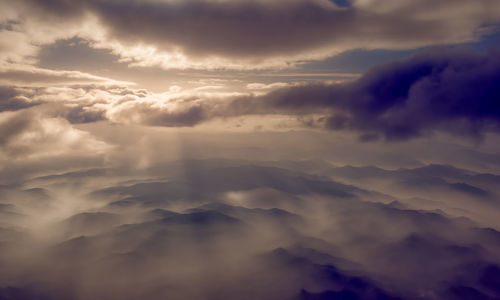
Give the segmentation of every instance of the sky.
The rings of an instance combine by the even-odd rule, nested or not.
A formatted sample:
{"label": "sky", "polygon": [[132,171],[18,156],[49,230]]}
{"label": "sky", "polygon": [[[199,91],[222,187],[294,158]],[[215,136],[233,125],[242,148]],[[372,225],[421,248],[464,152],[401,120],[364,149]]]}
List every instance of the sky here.
{"label": "sky", "polygon": [[0,0],[0,300],[135,299],[271,299],[284,300],[333,299],[500,300],[500,0],[483,0]]}

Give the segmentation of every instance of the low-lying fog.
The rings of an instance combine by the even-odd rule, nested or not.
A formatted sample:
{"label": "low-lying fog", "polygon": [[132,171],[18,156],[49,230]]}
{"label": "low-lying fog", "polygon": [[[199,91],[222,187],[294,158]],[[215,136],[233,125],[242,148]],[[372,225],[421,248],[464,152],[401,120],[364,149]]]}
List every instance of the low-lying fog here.
{"label": "low-lying fog", "polygon": [[[0,188],[0,299],[498,299],[500,295],[500,222],[498,218],[500,177],[494,173],[500,157],[464,145],[423,140],[398,144],[362,144],[347,136],[305,131],[265,133],[210,134],[163,130],[127,128],[100,125],[86,128],[95,136],[115,143],[94,154],[46,155],[44,159],[29,157],[6,164],[0,175],[5,183]],[[40,164],[53,166],[40,174]]]}

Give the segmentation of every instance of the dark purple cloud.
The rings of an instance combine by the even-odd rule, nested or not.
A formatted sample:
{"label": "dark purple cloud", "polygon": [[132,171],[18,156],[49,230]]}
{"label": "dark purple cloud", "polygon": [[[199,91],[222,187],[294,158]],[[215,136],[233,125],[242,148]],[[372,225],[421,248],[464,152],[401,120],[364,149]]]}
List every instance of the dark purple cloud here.
{"label": "dark purple cloud", "polygon": [[[437,131],[478,138],[485,133],[500,131],[500,58],[498,50],[479,52],[468,49],[457,49],[435,48],[423,52],[407,59],[394,61],[374,67],[355,81],[340,83],[313,83],[284,87],[260,96],[245,95],[222,99],[216,95],[183,95],[169,100],[169,106],[157,106],[157,99],[147,99],[147,95],[128,89],[123,91],[123,99],[116,98],[113,88],[109,89],[109,98],[114,100],[105,99],[73,107],[69,113],[61,113],[73,123],[84,123],[98,121],[106,118],[114,122],[139,123],[147,125],[173,127],[194,126],[210,119],[249,115],[265,115],[276,114],[306,117],[308,125],[322,126],[331,130],[351,130],[359,133],[361,141],[374,141],[383,137],[387,140],[406,140]],[[96,105],[101,101],[109,101],[115,104],[107,107]],[[321,116],[310,119],[310,115]]]}
{"label": "dark purple cloud", "polygon": [[[361,141],[374,141],[383,138],[393,141],[406,140],[437,131],[442,131],[463,136],[478,137],[487,132],[500,132],[500,59],[496,50],[482,53],[467,49],[435,49],[425,51],[408,59],[395,61],[377,66],[371,69],[360,78],[350,82],[329,84],[325,83],[313,83],[284,87],[260,96],[245,95],[226,100],[207,95],[183,96],[170,100],[175,106],[171,108],[158,107],[154,101],[136,102],[126,102],[127,106],[106,115],[115,122],[135,122],[148,125],[172,127],[193,126],[212,119],[248,115],[269,115],[274,114],[296,116],[300,118],[307,117],[306,125],[320,126],[332,130],[351,130],[359,133]],[[310,119],[311,115],[322,116]],[[99,116],[105,115],[102,111]]]}
{"label": "dark purple cloud", "polygon": [[437,129],[457,134],[477,136],[489,130],[500,131],[500,59],[497,51],[478,53],[467,50],[434,49],[414,56],[409,59],[397,61],[374,67],[359,79],[351,83],[328,85],[324,84],[310,85],[281,89],[254,101],[236,100],[233,105],[238,108],[242,103],[257,102],[257,106],[263,105],[272,110],[298,114],[313,112],[327,114],[326,127],[330,129],[349,129],[359,131],[366,140],[373,140],[379,134],[390,140],[405,140]]}

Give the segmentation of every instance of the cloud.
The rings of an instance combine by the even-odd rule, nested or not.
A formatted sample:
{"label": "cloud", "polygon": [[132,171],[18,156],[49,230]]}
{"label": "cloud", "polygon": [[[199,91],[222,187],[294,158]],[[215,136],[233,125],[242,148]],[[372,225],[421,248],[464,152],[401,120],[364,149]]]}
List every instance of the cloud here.
{"label": "cloud", "polygon": [[19,91],[12,87],[6,86],[0,86],[0,112],[7,111],[13,111],[23,109],[35,105],[39,103],[32,102],[28,99],[20,95]]}
{"label": "cloud", "polygon": [[431,49],[404,60],[395,61],[374,67],[358,79],[351,82],[330,84],[324,83],[303,84],[276,89],[264,95],[249,94],[223,98],[217,98],[215,94],[185,96],[168,100],[171,109],[163,108],[153,101],[139,102],[127,102],[128,108],[119,114],[121,119],[133,120],[151,125],[170,126],[191,126],[214,118],[258,114],[262,115],[279,114],[301,116],[319,114],[325,117],[315,119],[314,123],[332,130],[351,130],[359,133],[362,140],[371,141],[384,137],[388,141],[406,140],[437,131],[473,137],[478,137],[487,132],[500,132],[500,61],[497,51],[481,53],[465,49]]}
{"label": "cloud", "polygon": [[360,78],[350,83],[330,85],[326,84],[306,85],[281,89],[251,100],[245,99],[236,100],[232,105],[250,107],[256,103],[256,111],[265,110],[301,114],[310,111],[326,113],[325,126],[332,130],[348,129],[357,131],[372,140],[381,135],[388,140],[406,140],[436,130],[440,130],[460,135],[479,136],[485,131],[500,131],[500,61],[497,51],[479,53],[462,49],[455,50],[435,49],[416,55],[409,59],[397,61],[374,67]]}
{"label": "cloud", "polygon": [[[108,1],[102,2],[88,1],[90,9],[97,14],[108,31],[109,39],[118,41],[121,47],[140,44],[152,46],[153,54],[171,53],[163,57],[166,61],[162,66],[168,68],[170,63],[174,67],[182,67],[183,60],[187,67],[196,67],[196,61],[201,59],[206,68],[222,66],[224,62],[235,67],[285,66],[302,60],[323,58],[349,49],[360,48],[389,48],[396,49],[420,47],[434,44],[459,43],[474,40],[477,36],[476,30],[486,23],[500,19],[500,6],[495,1],[479,1],[474,4],[448,0],[446,5],[433,6],[436,11],[432,14],[427,13],[429,1],[420,1],[416,4],[401,4],[395,1],[383,5],[359,1],[354,2],[351,8],[340,8],[327,1],[279,1],[273,4],[263,1],[192,1],[148,2],[144,3]],[[116,51],[133,62],[139,57],[139,65],[148,59],[136,53],[114,47]],[[466,10],[468,18],[467,22],[461,21]],[[131,27],[130,19],[135,20]]]}
{"label": "cloud", "polygon": [[110,110],[107,115],[112,121],[123,123],[137,123],[155,126],[178,127],[193,126],[207,119],[204,109],[201,104],[196,104],[196,103],[178,106],[171,109],[155,105],[154,102],[130,102],[124,105],[120,105],[115,109]]}
{"label": "cloud", "polygon": [[[92,75],[79,77],[81,74],[86,75],[85,73],[75,72],[60,72],[54,71],[54,75],[48,70],[43,70],[52,74],[47,77],[43,74],[32,73],[28,72],[28,78],[32,76],[39,78],[40,82],[34,85],[30,85],[26,78],[23,78],[28,85],[22,86],[0,86],[0,111],[11,111],[20,110],[34,106],[38,106],[36,109],[37,114],[52,118],[60,117],[65,119],[72,123],[87,123],[100,121],[106,119],[105,115],[106,109],[112,103],[118,105],[147,96],[149,92],[139,89],[128,88],[128,84],[98,77],[94,78]],[[69,86],[63,83],[68,80],[72,83]],[[71,74],[70,78],[66,78],[67,73]],[[58,84],[49,84],[47,83],[53,81]],[[47,85],[41,83],[46,81]],[[26,75],[21,72],[21,76]],[[87,78],[91,80],[86,82]],[[75,77],[71,78],[73,74]]]}
{"label": "cloud", "polygon": [[285,87],[285,86],[289,85],[289,84],[281,82],[277,82],[269,84],[259,83],[250,83],[246,85],[247,89],[252,90],[267,90],[272,89]]}
{"label": "cloud", "polygon": [[45,86],[58,86],[84,84],[119,85],[130,85],[133,83],[116,81],[111,79],[78,71],[68,71],[44,69],[30,66],[28,65],[4,65],[0,72],[0,84],[7,85],[36,86],[36,87]]}
{"label": "cloud", "polygon": [[[70,87],[46,87],[4,88],[6,110],[42,103],[51,103],[54,115],[66,118],[73,123],[86,123],[107,119],[116,123],[138,124],[171,127],[191,127],[211,120],[247,116],[278,115],[297,118],[303,121],[303,125],[324,128],[331,130],[348,130],[358,133],[361,141],[370,142],[383,138],[389,141],[402,141],[439,131],[468,137],[479,138],[487,132],[500,132],[500,106],[497,101],[500,96],[500,61],[497,50],[482,52],[461,48],[455,49],[433,48],[407,59],[390,62],[374,67],[360,77],[351,81],[331,83],[323,82],[283,85],[279,83],[267,85],[250,84],[246,93],[234,93],[210,89],[174,89],[165,93],[155,94],[118,83],[114,81],[92,84],[74,85]],[[65,80],[67,74],[55,72]],[[260,90],[272,87],[268,92]]]}
{"label": "cloud", "polygon": [[[226,69],[289,68],[357,47],[398,49],[472,41],[489,32],[500,19],[498,0],[273,0],[0,0],[0,237],[0,299],[338,299],[500,299],[500,235],[499,206],[500,126],[500,52],[432,48],[412,57],[377,66],[364,74],[337,74],[326,66],[287,71],[235,72]],[[120,78],[137,78],[164,93],[151,92],[101,74],[113,74]],[[127,70],[127,66],[159,66],[166,69],[206,69],[202,71]],[[464,142],[463,136],[489,137],[479,146]],[[383,139],[403,143],[366,143]],[[41,68],[69,66],[67,71]],[[431,139],[416,138],[433,134]]]}
{"label": "cloud", "polygon": [[[0,296],[11,297],[66,298],[70,296],[115,299],[167,298],[172,299],[316,299],[320,298],[399,299],[462,299],[459,293],[465,291],[483,297],[498,298],[500,232],[490,228],[478,228],[474,222],[436,210],[409,209],[406,203],[380,202],[358,182],[359,187],[341,185],[311,172],[294,170],[294,162],[280,161],[286,168],[272,168],[255,161],[207,160],[181,160],[170,165],[156,166],[161,172],[154,176],[134,172],[126,174],[119,167],[104,173],[98,172],[69,173],[26,181],[20,185],[1,186],[0,214],[23,212],[18,218],[2,218],[0,262],[6,267],[1,269]],[[470,174],[474,172],[446,167],[431,166],[410,171],[427,177]],[[358,193],[361,197],[344,197],[341,191]],[[44,198],[49,205],[34,206]],[[81,194],[85,191],[96,191],[89,197]],[[188,202],[184,197],[199,193]],[[243,195],[236,204],[236,194]],[[302,166],[312,166],[307,161]]]}
{"label": "cloud", "polygon": [[192,90],[175,91],[158,94],[139,95],[139,96],[127,94],[120,97],[113,96],[108,106],[103,107],[105,115],[110,121],[118,123],[124,123],[141,124],[153,126],[178,127],[187,127],[194,126],[217,117],[229,117],[234,115],[227,106],[236,97],[247,94],[241,93],[221,92],[210,89],[206,90],[197,88]]}
{"label": "cloud", "polygon": [[4,119],[0,126],[0,144],[2,148],[7,146],[10,142],[20,134],[26,130],[30,126],[32,121],[31,116],[27,113],[20,113],[22,114],[15,115],[8,118]]}
{"label": "cloud", "polygon": [[108,147],[105,143],[94,139],[91,135],[86,132],[75,129],[65,119],[57,117],[51,117],[35,110],[21,110],[23,111],[0,114],[0,158],[3,156],[8,159],[24,158],[32,156],[53,156],[72,152],[73,154],[91,152],[98,153],[103,151]]}
{"label": "cloud", "polygon": [[[489,30],[488,26],[500,20],[500,5],[494,0],[463,1],[455,0],[440,1],[439,5],[427,0],[413,1],[353,1],[352,5],[340,7],[327,0],[255,1],[207,1],[112,1],[82,0],[70,4],[64,0],[42,1],[23,0],[19,3],[5,4],[20,16],[30,16],[32,20],[13,26],[19,32],[29,32],[28,42],[18,41],[26,48],[77,35],[90,41],[94,47],[110,49],[124,61],[136,66],[158,66],[169,69],[174,68],[218,69],[222,68],[247,69],[276,67],[283,68],[293,66],[305,60],[325,58],[346,50],[358,48],[373,49],[379,48],[404,49],[440,44],[461,43],[475,40]],[[42,40],[36,33],[47,37]],[[33,44],[30,39],[40,41]],[[26,54],[35,51],[27,49]],[[429,13],[430,5],[434,10]]]}

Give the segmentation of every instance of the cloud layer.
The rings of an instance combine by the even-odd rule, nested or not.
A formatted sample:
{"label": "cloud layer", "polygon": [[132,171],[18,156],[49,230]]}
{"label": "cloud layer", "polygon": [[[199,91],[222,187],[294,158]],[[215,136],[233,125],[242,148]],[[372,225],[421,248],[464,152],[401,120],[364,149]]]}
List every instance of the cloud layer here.
{"label": "cloud layer", "polygon": [[[496,218],[483,219],[476,214],[499,207],[498,201],[485,201],[485,195],[472,195],[464,191],[452,192],[444,186],[436,186],[432,198],[398,198],[381,192],[393,191],[390,185],[402,179],[415,178],[453,183],[460,181],[480,185],[495,195],[499,192],[494,182],[498,176],[485,180],[485,174],[441,165],[395,171],[373,168],[335,167],[330,164],[311,161],[274,161],[280,168],[261,161],[192,159],[184,159],[143,169],[143,173],[121,168],[79,169],[73,172],[52,174],[25,180],[20,185],[0,186],[0,241],[0,261],[4,267],[0,271],[0,296],[9,299],[64,299],[71,297],[118,299],[168,298],[173,299],[391,299],[494,299],[500,295],[498,288],[500,233],[489,226],[499,226]],[[370,181],[356,181],[359,177],[375,179],[378,191],[366,189]],[[357,186],[336,181],[348,179],[352,174]],[[421,197],[422,188],[406,192]]]}
{"label": "cloud layer", "polygon": [[497,51],[478,52],[467,49],[451,49],[439,48],[425,51],[408,59],[395,61],[374,67],[358,79],[340,83],[313,83],[279,84],[264,92],[252,89],[240,93],[222,91],[218,89],[202,88],[187,90],[176,88],[168,92],[157,94],[127,86],[114,81],[78,73],[55,72],[50,74],[30,75],[39,77],[43,80],[52,80],[52,75],[63,84],[67,81],[96,80],[96,85],[83,84],[64,87],[30,87],[20,88],[6,87],[2,89],[4,110],[14,110],[41,104],[40,110],[52,110],[51,114],[67,118],[72,123],[93,122],[106,119],[116,123],[128,123],[172,127],[190,127],[212,120],[238,117],[279,115],[298,119],[306,125],[334,130],[349,130],[359,133],[362,140],[369,141],[384,138],[389,141],[406,140],[437,131],[472,137],[479,137],[488,132],[498,132],[500,128],[500,62]]}
{"label": "cloud layer", "polygon": [[[301,300],[328,299],[393,300],[500,300],[500,171],[500,52],[477,40],[498,30],[500,7],[499,0],[142,0],[0,0],[0,279],[0,299],[126,299],[243,299]],[[362,74],[340,73],[335,67],[364,56],[363,66],[385,61]],[[354,48],[359,50],[328,60],[324,59]]]}
{"label": "cloud layer", "polygon": [[[159,66],[165,68],[200,68],[204,69],[237,68],[288,67],[304,60],[325,58],[346,50],[358,48],[374,49],[378,48],[397,49],[406,49],[438,44],[461,43],[475,40],[490,29],[490,25],[500,20],[500,7],[497,1],[491,0],[467,1],[450,0],[442,1],[437,5],[432,1],[423,0],[411,2],[392,1],[352,1],[349,6],[340,7],[327,0],[284,0],[272,3],[265,1],[145,1],[82,0],[69,2],[61,0],[47,1],[36,1],[25,0],[14,3],[6,3],[5,26],[14,30],[1,33],[18,36],[17,53],[29,53],[31,48],[49,41],[78,35],[92,42],[95,47],[111,49],[125,61],[137,66]],[[433,7],[433,13],[428,12],[429,5]],[[15,57],[14,52],[6,56]],[[37,43],[30,43],[29,38]]]}
{"label": "cloud layer", "polygon": [[389,63],[373,68],[353,83],[294,87],[273,92],[263,98],[263,105],[273,109],[288,109],[297,113],[303,113],[308,110],[320,112],[326,110],[332,111],[325,121],[329,129],[353,129],[369,135],[383,135],[387,139],[408,139],[437,129],[459,134],[476,136],[487,130],[498,131],[500,127],[500,62],[497,51],[479,54],[465,50],[449,50],[441,49],[422,53],[409,59]]}

